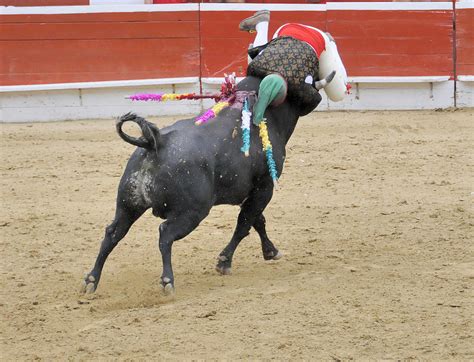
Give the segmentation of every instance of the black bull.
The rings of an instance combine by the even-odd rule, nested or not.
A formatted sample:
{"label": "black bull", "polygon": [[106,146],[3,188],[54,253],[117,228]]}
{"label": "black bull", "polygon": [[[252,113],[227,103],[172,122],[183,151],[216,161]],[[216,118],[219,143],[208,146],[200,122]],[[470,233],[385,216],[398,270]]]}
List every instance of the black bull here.
{"label": "black bull", "polygon": [[[269,173],[257,127],[252,125],[250,156],[246,158],[241,151],[242,142],[240,126],[241,110],[228,107],[208,123],[196,126],[193,119],[182,120],[160,130],[150,123],[132,114],[121,117],[117,123],[117,131],[124,140],[138,146],[130,158],[119,184],[114,221],[107,227],[94,267],[84,278],[82,292],[94,292],[98,285],[106,258],[125,235],[134,222],[150,207],[154,215],[166,220],[159,227],[159,248],[162,256],[163,270],[160,282],[166,293],[174,291],[174,278],[172,269],[171,256],[173,242],[183,238],[193,231],[208,214],[213,206],[223,204],[240,205],[241,208],[234,233],[229,243],[219,255],[216,270],[223,274],[230,274],[233,254],[241,240],[248,235],[252,227],[259,233],[264,260],[278,259],[282,256],[267,236],[263,212],[273,196],[273,183]],[[296,106],[286,101],[277,107],[269,107],[266,112],[269,136],[273,146],[273,153],[279,176],[281,174],[285,157],[285,147],[293,132],[301,112]],[[144,136],[134,138],[124,133],[121,128],[125,121],[138,122]],[[237,85],[239,90],[257,91],[260,82],[259,78],[247,77]]]}

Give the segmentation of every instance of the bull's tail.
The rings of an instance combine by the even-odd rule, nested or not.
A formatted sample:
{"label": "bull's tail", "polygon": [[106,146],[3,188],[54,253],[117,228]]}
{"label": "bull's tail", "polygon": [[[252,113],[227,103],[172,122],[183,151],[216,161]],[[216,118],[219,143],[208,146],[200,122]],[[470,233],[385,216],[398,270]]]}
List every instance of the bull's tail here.
{"label": "bull's tail", "polygon": [[[116,124],[116,129],[120,137],[125,141],[133,145],[147,149],[153,150],[157,151],[160,145],[160,133],[158,128],[153,124],[140,117],[133,113],[128,113],[117,119]],[[126,122],[130,121],[136,123],[141,128],[142,134],[139,138],[133,137],[127,134],[122,130],[122,125]]]}

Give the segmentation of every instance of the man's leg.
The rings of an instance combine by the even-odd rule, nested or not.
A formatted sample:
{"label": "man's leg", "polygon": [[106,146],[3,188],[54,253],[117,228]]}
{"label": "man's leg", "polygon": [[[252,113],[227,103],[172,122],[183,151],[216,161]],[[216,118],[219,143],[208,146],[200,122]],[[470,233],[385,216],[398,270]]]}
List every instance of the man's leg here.
{"label": "man's leg", "polygon": [[268,41],[268,35],[269,21],[262,21],[257,23],[255,27],[256,29],[256,35],[255,39],[253,43],[253,47],[255,47],[263,45],[267,43]]}
{"label": "man's leg", "polygon": [[258,125],[264,118],[264,113],[269,105],[277,106],[285,101],[287,93],[287,86],[286,82],[282,76],[278,74],[271,74],[262,79],[260,84],[258,94],[258,99],[253,108],[253,124]]}
{"label": "man's leg", "polygon": [[[257,47],[266,44],[268,41],[268,32],[270,16],[270,11],[266,10],[257,11],[257,12],[251,16],[241,21],[238,28],[242,31],[246,31],[251,33],[255,32],[256,34],[253,44],[249,44],[249,48]],[[248,56],[248,62],[250,63],[252,59]]]}

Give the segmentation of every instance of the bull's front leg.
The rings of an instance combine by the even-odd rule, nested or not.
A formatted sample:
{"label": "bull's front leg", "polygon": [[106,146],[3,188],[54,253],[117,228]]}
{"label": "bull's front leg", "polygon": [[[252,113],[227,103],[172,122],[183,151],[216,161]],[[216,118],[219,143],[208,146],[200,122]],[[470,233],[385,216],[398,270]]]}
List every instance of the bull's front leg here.
{"label": "bull's front leg", "polygon": [[260,214],[256,219],[253,225],[254,228],[258,233],[261,240],[261,244],[263,256],[265,260],[278,260],[283,256],[269,239],[266,232],[266,221],[264,215]]}
{"label": "bull's front leg", "polygon": [[242,205],[238,218],[237,225],[231,240],[219,255],[216,269],[220,274],[227,275],[231,273],[231,268],[233,255],[241,240],[249,234],[249,231],[270,201],[273,194],[273,183],[271,181],[263,186],[257,187],[253,190],[248,198]]}

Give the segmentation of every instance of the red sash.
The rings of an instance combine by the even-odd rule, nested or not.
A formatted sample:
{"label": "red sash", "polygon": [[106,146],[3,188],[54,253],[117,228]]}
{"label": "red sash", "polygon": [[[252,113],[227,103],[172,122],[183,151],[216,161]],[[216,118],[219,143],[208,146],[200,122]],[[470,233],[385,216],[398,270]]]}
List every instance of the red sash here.
{"label": "red sash", "polygon": [[289,23],[282,26],[278,32],[278,36],[289,36],[299,40],[307,42],[315,51],[319,59],[320,54],[325,50],[325,39],[318,31],[297,23]]}

